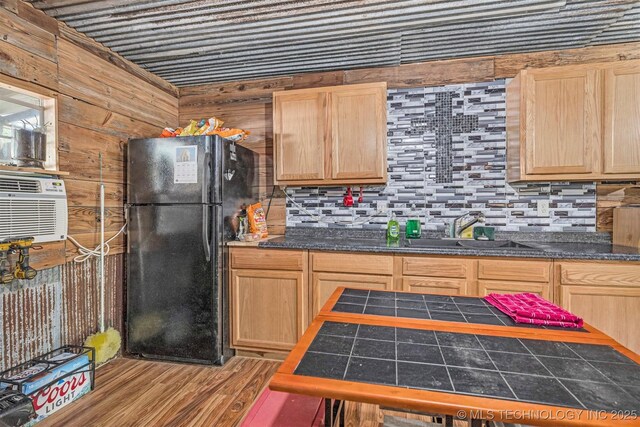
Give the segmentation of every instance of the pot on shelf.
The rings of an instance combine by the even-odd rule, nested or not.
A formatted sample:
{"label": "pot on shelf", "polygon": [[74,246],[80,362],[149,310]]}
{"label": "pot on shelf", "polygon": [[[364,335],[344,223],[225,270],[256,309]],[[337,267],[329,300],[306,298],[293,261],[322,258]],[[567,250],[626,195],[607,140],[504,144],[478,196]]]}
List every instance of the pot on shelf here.
{"label": "pot on shelf", "polygon": [[37,131],[25,129],[14,129],[14,152],[13,161],[17,166],[26,167],[31,167],[44,168],[44,164],[46,160],[46,134]]}

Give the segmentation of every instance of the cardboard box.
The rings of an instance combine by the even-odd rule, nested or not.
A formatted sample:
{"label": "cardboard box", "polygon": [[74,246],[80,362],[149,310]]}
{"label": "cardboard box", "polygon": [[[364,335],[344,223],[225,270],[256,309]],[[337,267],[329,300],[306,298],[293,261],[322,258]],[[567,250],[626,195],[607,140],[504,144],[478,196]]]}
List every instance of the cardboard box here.
{"label": "cardboard box", "polygon": [[640,248],[640,207],[629,206],[627,207],[619,207],[614,209],[613,224],[613,230],[612,243],[615,245],[630,247],[635,248]]}
{"label": "cardboard box", "polygon": [[47,354],[41,358],[35,359],[12,370],[11,375],[3,375],[0,387],[8,387],[17,389],[31,398],[36,414],[36,418],[25,425],[32,426],[92,390],[94,377],[93,372],[94,367],[88,352],[77,353],[72,351],[71,347],[63,348]]}

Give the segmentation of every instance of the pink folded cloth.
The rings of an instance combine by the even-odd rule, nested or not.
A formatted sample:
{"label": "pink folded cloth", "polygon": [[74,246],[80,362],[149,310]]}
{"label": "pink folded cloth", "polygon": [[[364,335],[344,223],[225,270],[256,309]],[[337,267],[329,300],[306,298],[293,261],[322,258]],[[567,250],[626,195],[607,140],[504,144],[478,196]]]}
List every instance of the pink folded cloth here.
{"label": "pink folded cloth", "polygon": [[538,325],[563,327],[570,328],[581,328],[583,325],[583,319],[557,306],[535,294],[530,293],[510,294],[500,294],[492,293],[484,298],[487,302],[509,316],[517,323],[524,323]]}

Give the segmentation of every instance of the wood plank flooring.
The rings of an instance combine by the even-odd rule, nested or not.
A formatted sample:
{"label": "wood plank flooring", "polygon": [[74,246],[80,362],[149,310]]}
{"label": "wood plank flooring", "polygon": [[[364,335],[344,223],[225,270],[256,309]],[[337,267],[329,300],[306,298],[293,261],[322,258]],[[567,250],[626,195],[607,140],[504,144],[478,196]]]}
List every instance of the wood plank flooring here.
{"label": "wood plank flooring", "polygon": [[[230,427],[238,424],[279,366],[281,362],[271,360],[245,357],[234,357],[223,367],[193,365],[119,358],[98,369],[96,373],[96,387],[94,391],[66,407],[39,423],[38,427]],[[345,416],[345,427],[379,427],[384,419],[384,415],[376,405],[347,402]],[[401,413],[391,413],[396,416],[413,419],[430,420],[430,418]]]}

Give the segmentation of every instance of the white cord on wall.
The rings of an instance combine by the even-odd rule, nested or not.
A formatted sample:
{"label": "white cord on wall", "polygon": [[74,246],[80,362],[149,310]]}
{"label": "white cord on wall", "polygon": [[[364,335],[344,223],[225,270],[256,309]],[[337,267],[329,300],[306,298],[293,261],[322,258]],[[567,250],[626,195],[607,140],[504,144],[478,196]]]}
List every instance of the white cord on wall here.
{"label": "white cord on wall", "polygon": [[350,225],[363,225],[367,223],[371,219],[377,216],[382,213],[386,213],[386,209],[379,209],[372,214],[366,217],[362,217],[356,220],[344,221],[337,221],[327,220],[325,216],[318,216],[312,213],[293,199],[291,196],[284,191],[287,200],[289,201],[296,207],[302,211],[312,219],[318,222],[321,222],[326,224],[343,225],[347,226]]}
{"label": "white cord on wall", "polygon": [[[79,255],[73,258],[73,261],[77,263],[82,263],[86,261],[92,257],[100,257],[101,253],[101,245],[96,246],[96,248],[92,250],[87,248],[82,245],[76,240],[71,236],[67,236],[68,240],[72,242],[78,249]],[[110,250],[109,243],[115,239],[124,232],[128,224],[126,222],[119,231],[113,236],[104,242],[104,255],[107,256]]]}

